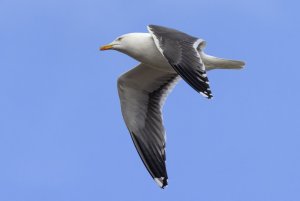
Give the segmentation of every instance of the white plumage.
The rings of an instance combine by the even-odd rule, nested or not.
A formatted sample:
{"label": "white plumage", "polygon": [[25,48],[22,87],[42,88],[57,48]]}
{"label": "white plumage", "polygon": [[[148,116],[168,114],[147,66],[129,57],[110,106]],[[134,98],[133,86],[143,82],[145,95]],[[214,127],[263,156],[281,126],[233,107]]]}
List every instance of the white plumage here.
{"label": "white plumage", "polygon": [[142,63],[118,78],[118,90],[121,104],[122,114],[136,148],[145,166],[158,185],[163,189],[167,184],[168,179],[165,162],[165,131],[162,120],[162,108],[167,96],[181,77],[194,89],[208,98],[212,96],[206,71],[213,69],[239,69],[244,66],[244,62],[232,60],[223,59],[207,55],[202,51],[205,46],[205,41],[176,30],[164,27],[149,24],[148,29],[150,33],[134,33],[126,34],[118,38],[108,45],[101,47],[101,50],[113,49],[122,52]]}

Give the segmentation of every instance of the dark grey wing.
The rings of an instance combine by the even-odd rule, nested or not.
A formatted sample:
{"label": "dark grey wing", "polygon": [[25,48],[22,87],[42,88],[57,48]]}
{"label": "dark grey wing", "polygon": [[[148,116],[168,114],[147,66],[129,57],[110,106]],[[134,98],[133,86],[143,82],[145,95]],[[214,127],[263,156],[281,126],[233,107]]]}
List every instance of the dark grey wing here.
{"label": "dark grey wing", "polygon": [[157,70],[144,64],[141,64],[122,75],[118,80],[118,90],[120,99],[123,118],[128,128],[135,146],[144,164],[151,175],[161,188],[164,188],[167,184],[167,179],[168,179],[165,162],[165,131],[162,120],[162,107],[168,94],[175,85],[180,77],[175,73],[169,73]]}
{"label": "dark grey wing", "polygon": [[201,59],[200,55],[198,51],[205,42],[204,40],[196,38],[179,31],[172,29],[164,27],[153,25],[149,25],[148,28],[154,39],[156,45],[159,50],[178,74],[193,88],[208,98],[212,98],[212,94],[209,85],[209,83],[205,69],[205,67]]}

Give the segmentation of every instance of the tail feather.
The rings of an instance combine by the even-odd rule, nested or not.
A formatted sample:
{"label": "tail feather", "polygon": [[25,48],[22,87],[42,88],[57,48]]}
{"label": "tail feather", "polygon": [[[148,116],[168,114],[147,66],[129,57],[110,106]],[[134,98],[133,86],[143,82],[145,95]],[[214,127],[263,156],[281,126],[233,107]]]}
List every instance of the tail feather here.
{"label": "tail feather", "polygon": [[219,58],[202,53],[201,56],[202,59],[207,70],[218,69],[242,69],[245,64],[243,61],[233,60],[221,58]]}

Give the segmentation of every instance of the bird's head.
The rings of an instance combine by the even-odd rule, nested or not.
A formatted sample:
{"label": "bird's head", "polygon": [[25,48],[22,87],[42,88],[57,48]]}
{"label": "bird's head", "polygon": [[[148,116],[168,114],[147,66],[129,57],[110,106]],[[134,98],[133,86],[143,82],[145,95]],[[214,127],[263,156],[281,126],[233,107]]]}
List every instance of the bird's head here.
{"label": "bird's head", "polygon": [[145,38],[151,38],[150,34],[148,33],[130,33],[118,37],[113,41],[109,44],[100,47],[100,50],[115,50],[131,55],[135,52],[137,52],[141,50],[142,43],[145,43]]}
{"label": "bird's head", "polygon": [[116,38],[115,40],[108,44],[100,47],[100,49],[101,51],[106,50],[115,50],[122,49],[125,45],[126,42],[124,41],[128,39],[127,38],[126,35],[122,35],[122,36]]}

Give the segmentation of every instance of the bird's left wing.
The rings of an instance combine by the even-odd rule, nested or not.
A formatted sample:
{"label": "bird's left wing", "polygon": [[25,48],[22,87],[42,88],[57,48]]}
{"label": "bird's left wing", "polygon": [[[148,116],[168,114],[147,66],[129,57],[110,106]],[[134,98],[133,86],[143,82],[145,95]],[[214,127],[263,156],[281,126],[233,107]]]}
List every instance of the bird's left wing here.
{"label": "bird's left wing", "polygon": [[162,108],[167,95],[178,81],[179,77],[175,72],[171,73],[160,71],[144,64],[141,64],[122,75],[118,80],[118,89],[121,105],[122,114],[135,146],[144,164],[151,175],[161,188],[167,185],[167,174],[165,162],[165,131],[162,120]]}

